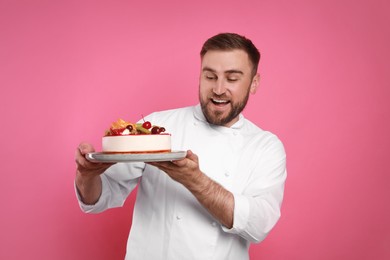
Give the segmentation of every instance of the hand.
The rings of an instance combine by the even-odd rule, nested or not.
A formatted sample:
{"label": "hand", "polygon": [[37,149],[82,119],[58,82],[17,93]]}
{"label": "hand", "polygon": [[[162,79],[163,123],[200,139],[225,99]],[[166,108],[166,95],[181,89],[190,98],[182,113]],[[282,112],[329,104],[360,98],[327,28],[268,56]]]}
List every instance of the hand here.
{"label": "hand", "polygon": [[147,163],[154,166],[165,172],[174,180],[182,184],[188,188],[192,184],[194,179],[195,179],[204,174],[199,170],[198,156],[191,151],[188,149],[186,157],[180,160],[173,161],[169,162],[153,162]]}
{"label": "hand", "polygon": [[80,143],[80,144],[76,150],[75,159],[77,167],[77,173],[81,175],[81,177],[86,178],[91,178],[97,176],[101,174],[111,166],[114,164],[110,163],[96,163],[88,161],[85,157],[86,153],[90,153],[95,151],[94,147],[90,144],[86,143]]}
{"label": "hand", "polygon": [[100,196],[102,189],[102,184],[100,176],[103,172],[113,165],[112,163],[94,163],[89,161],[84,157],[87,153],[95,151],[92,145],[87,143],[81,143],[76,150],[75,159],[77,167],[75,183],[79,194],[82,201],[87,204],[95,204],[98,200]]}

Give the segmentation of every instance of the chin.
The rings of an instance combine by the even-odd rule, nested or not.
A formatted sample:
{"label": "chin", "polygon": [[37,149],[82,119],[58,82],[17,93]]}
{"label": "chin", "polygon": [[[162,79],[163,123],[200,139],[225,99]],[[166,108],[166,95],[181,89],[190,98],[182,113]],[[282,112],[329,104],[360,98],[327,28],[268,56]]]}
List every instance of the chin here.
{"label": "chin", "polygon": [[224,113],[213,111],[207,110],[207,113],[206,111],[205,116],[208,122],[214,125],[224,126],[224,125],[228,124],[231,120],[228,119],[229,115],[229,113],[224,112]]}

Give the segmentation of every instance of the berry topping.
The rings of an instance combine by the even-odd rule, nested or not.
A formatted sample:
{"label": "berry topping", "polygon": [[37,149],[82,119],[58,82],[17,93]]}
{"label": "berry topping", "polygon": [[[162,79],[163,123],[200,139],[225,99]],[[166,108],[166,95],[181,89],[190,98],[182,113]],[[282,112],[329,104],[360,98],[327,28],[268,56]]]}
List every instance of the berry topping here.
{"label": "berry topping", "polygon": [[151,128],[151,133],[154,134],[159,134],[160,132],[160,128],[157,126],[153,126],[152,130]]}
{"label": "berry topping", "polygon": [[150,129],[152,125],[151,124],[149,121],[147,121],[143,123],[142,126],[142,127],[146,129]]}
{"label": "berry topping", "polygon": [[112,128],[110,129],[111,135],[122,135],[122,131],[123,132],[125,128],[118,128],[116,129]]}
{"label": "berry topping", "polygon": [[117,121],[112,123],[110,128],[109,129],[105,131],[105,136],[109,136],[130,135],[153,134],[159,134],[163,132],[165,132],[165,128],[154,125],[152,126],[151,122],[143,120],[145,121],[142,123],[134,123],[128,122],[122,119],[118,119]]}

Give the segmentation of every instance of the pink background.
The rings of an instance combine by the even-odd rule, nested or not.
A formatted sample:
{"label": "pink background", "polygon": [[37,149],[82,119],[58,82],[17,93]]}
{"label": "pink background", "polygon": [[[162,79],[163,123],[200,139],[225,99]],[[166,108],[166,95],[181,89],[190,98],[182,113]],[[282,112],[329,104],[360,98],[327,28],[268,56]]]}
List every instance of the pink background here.
{"label": "pink background", "polygon": [[281,220],[266,240],[250,249],[252,259],[274,260],[297,259],[390,259],[389,169],[388,160],[390,124],[389,120],[390,76],[389,70],[390,50],[390,5],[387,0],[357,1],[280,1],[193,1],[185,4],[181,1],[23,1],[0,0],[0,46],[1,170],[0,259],[123,259],[135,195],[131,196],[123,208],[111,210],[99,215],[85,215],[79,210],[73,189],[75,167],[74,152],[80,141],[89,141],[99,149],[102,134],[107,126],[120,117],[133,121],[153,111],[197,104],[199,51],[205,39],[219,32],[231,31],[246,35],[253,40],[262,53],[260,69],[262,77],[260,89],[250,100],[245,115],[258,125],[277,134],[284,142],[288,156],[288,176]]}

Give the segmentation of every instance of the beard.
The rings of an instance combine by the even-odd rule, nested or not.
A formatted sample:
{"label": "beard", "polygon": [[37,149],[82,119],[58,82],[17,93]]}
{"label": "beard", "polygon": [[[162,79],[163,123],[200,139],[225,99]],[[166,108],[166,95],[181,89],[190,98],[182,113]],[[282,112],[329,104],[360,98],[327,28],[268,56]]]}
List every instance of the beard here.
{"label": "beard", "polygon": [[[230,101],[229,105],[232,107],[226,116],[223,116],[223,112],[219,111],[212,111],[208,108],[208,104],[211,102],[210,98],[206,99],[203,99],[199,94],[200,103],[202,111],[207,121],[211,124],[215,125],[224,126],[226,125],[236,118],[244,109],[245,108],[249,98],[249,92],[250,94],[249,88],[247,92],[243,99],[237,102],[234,102]],[[226,96],[224,95],[214,95],[213,97],[217,99],[221,98],[222,99]]]}

